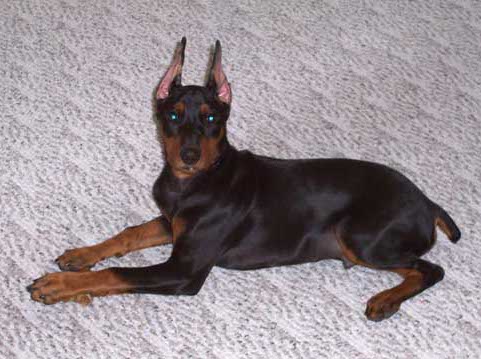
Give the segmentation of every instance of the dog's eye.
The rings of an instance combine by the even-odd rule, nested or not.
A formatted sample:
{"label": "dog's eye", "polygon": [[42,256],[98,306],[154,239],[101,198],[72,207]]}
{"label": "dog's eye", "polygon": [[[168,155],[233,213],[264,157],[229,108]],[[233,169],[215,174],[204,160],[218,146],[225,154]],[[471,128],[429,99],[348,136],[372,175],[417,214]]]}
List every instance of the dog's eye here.
{"label": "dog's eye", "polygon": [[179,117],[178,117],[177,113],[173,112],[170,112],[168,116],[170,120],[174,121],[174,122],[178,121]]}
{"label": "dog's eye", "polygon": [[207,118],[207,122],[212,123],[215,121],[215,116],[211,114],[212,115],[208,115]]}

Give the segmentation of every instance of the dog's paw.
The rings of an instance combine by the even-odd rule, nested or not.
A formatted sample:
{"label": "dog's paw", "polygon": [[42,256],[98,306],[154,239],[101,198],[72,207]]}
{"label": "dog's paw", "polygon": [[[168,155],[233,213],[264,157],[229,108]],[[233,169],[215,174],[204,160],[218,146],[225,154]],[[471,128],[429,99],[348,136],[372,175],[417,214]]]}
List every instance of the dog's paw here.
{"label": "dog's paw", "polygon": [[87,305],[91,302],[92,298],[90,294],[79,291],[76,284],[78,281],[78,277],[82,273],[75,273],[62,272],[58,273],[50,273],[36,280],[25,289],[31,294],[31,298],[36,301],[45,304],[54,304],[60,302],[74,301],[83,305]]}
{"label": "dog's paw", "polygon": [[380,321],[386,319],[390,317],[398,311],[400,307],[400,303],[390,298],[388,294],[384,293],[380,293],[373,297],[368,301],[365,313],[368,319],[374,321]]}
{"label": "dog's paw", "polygon": [[94,266],[99,260],[93,251],[88,247],[84,247],[75,249],[67,250],[60,256],[55,260],[59,267],[63,271],[83,271],[88,270]]}

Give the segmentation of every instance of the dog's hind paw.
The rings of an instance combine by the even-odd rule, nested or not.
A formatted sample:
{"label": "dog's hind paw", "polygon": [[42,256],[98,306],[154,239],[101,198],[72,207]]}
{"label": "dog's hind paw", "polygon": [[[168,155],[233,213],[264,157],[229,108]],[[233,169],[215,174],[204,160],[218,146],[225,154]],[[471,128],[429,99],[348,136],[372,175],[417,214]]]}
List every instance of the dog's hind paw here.
{"label": "dog's hind paw", "polygon": [[379,294],[373,297],[368,301],[365,313],[368,319],[374,321],[380,321],[386,319],[390,317],[398,311],[400,307],[400,303],[392,300],[388,296],[383,293],[379,293]]}

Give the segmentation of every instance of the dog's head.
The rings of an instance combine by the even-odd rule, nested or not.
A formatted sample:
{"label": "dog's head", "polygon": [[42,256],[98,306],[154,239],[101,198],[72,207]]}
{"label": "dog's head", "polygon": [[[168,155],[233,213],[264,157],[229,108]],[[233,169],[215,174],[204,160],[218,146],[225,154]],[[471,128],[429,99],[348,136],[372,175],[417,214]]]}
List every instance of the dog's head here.
{"label": "dog's head", "polygon": [[216,42],[212,64],[206,86],[182,86],[181,79],[186,42],[185,36],[174,53],[173,61],[160,82],[156,94],[156,115],[160,126],[160,136],[163,142],[165,158],[175,176],[183,179],[210,168],[217,160],[227,145],[226,134],[226,122],[229,116],[231,99],[231,88],[222,69],[222,58],[220,41]]}

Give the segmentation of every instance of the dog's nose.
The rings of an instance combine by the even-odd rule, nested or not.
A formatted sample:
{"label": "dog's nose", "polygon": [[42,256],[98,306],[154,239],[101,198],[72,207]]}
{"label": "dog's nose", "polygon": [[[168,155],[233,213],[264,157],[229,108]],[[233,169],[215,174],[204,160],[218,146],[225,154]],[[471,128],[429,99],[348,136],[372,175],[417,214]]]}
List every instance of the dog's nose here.
{"label": "dog's nose", "polygon": [[181,149],[180,156],[183,162],[188,165],[192,165],[199,161],[200,157],[201,157],[201,153],[199,149],[190,147],[185,148]]}

